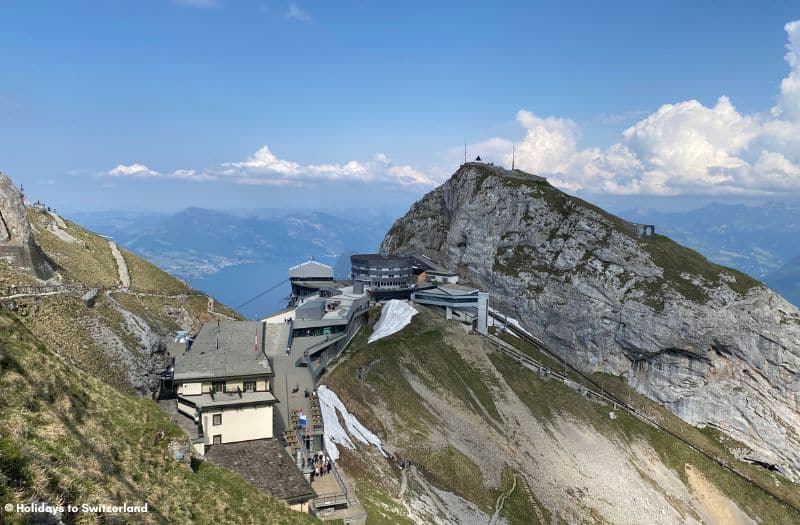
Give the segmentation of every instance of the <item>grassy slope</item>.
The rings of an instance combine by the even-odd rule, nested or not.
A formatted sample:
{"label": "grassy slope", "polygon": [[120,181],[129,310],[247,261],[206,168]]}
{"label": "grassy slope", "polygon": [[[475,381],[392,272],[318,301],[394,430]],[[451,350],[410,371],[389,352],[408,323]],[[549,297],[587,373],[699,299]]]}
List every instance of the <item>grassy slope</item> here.
{"label": "grassy slope", "polygon": [[[449,344],[444,322],[423,307],[409,327],[397,334],[370,345],[365,343],[377,316],[373,311],[370,323],[354,341],[344,359],[325,380],[349,408],[366,426],[392,442],[403,457],[411,459],[436,485],[468,499],[490,514],[495,498],[510,487],[510,473],[505,474],[502,487],[484,487],[475,464],[452,447],[438,448],[426,443],[426,427],[434,421],[421,399],[399,372],[404,366],[424,377],[427,386],[448,392],[454,399],[483,417],[483,413],[464,391],[469,387],[485,407],[494,406],[486,379],[469,366]],[[691,464],[744,510],[764,523],[800,523],[800,515],[760,491],[669,435],[657,431],[634,418],[621,413],[616,421],[608,419],[608,408],[588,401],[559,382],[543,380],[502,354],[490,354],[493,364],[535,417],[546,424],[556,415],[585,422],[621,444],[646,441],[658,452],[663,462],[686,482],[685,464]],[[370,476],[370,467],[347,454],[345,466],[359,481],[359,492],[367,497],[366,505],[371,517],[386,510],[381,503],[391,489]],[[504,514],[513,523],[531,523],[534,515],[530,502],[515,492]],[[409,438],[390,436],[372,409],[372,405],[382,405],[390,409],[405,430],[411,429]],[[753,467],[752,473],[762,482],[782,484],[784,496],[796,490],[796,486],[779,477]],[[692,436],[699,431],[663,410],[662,416],[672,430],[682,435]],[[374,363],[365,381],[357,381],[357,369]],[[627,399],[627,387],[617,384],[617,394]],[[453,370],[458,370],[463,382],[452,377]]]}
{"label": "grassy slope", "polygon": [[[125,371],[91,335],[88,327],[99,324],[107,327],[132,351],[139,347],[138,337],[130,332],[114,301],[145,320],[156,332],[167,333],[190,325],[195,329],[212,315],[207,312],[207,298],[129,251],[122,250],[132,281],[132,293],[112,292],[110,299],[101,293],[92,309],[85,306],[76,293],[16,300],[16,317],[0,310],[0,389],[0,503],[29,501],[40,498],[51,503],[149,502],[151,510],[147,522],[200,523],[302,523],[314,520],[289,510],[231,472],[203,462],[195,473],[166,457],[166,447],[172,439],[183,442],[188,438],[152,401],[125,394],[130,388]],[[68,221],[66,231],[80,242],[68,244],[44,227],[52,218],[42,211],[28,210],[37,241],[67,282],[87,287],[113,288],[119,285],[117,267],[107,240]],[[0,262],[0,286],[37,283],[31,276]],[[94,522],[94,516],[71,516],[69,521]],[[215,312],[237,316],[223,305],[215,304]],[[9,515],[11,522],[21,521],[21,516]],[[155,439],[159,431],[165,431],[165,439]]]}
{"label": "grassy slope", "polygon": [[[390,337],[367,345],[367,339],[378,317],[378,310],[371,310],[369,323],[353,341],[344,359],[323,381],[331,387],[366,426],[386,437],[387,431],[368,407],[378,401],[390,410],[406,435],[400,445],[401,455],[410,460],[435,484],[473,502],[491,516],[497,496],[511,488],[513,472],[507,472],[500,487],[485,487],[478,466],[454,447],[435,447],[426,443],[427,427],[437,421],[400,372],[403,367],[413,371],[431,389],[445,391],[452,399],[482,417],[487,425],[494,426],[499,418],[489,385],[492,380],[473,367],[448,343],[444,321],[425,308],[420,308],[420,313],[414,317],[409,327]],[[399,514],[385,510],[392,505],[386,495],[389,488],[379,480],[370,478],[371,467],[352,457],[344,457],[345,468],[358,479],[357,489],[370,516],[370,522],[380,523],[397,521]],[[529,523],[534,513],[526,499],[520,499],[520,492],[515,491],[503,515],[512,523]],[[370,389],[357,379],[357,369],[371,365],[366,381]]]}
{"label": "grassy slope", "polygon": [[[19,316],[41,341],[83,370],[119,388],[130,389],[126,375],[121,368],[121,364],[108,355],[106,348],[91,337],[89,327],[99,322],[111,329],[134,354],[139,352],[139,341],[128,329],[123,318],[110,299],[101,293],[94,308],[87,308],[76,294],[17,299]],[[155,332],[166,335],[180,329],[197,330],[204,321],[215,319],[207,310],[207,297],[143,259],[121,248],[131,279],[131,292],[112,291],[110,296],[117,304],[145,320]],[[78,239],[77,243],[64,242],[45,227],[54,220],[50,215],[40,210],[28,209],[28,217],[34,229],[36,239],[67,283],[77,283],[87,288],[93,287],[111,289],[120,285],[117,266],[106,239],[67,220],[66,232]],[[29,283],[31,277],[4,264],[0,268],[0,283]],[[222,304],[216,303],[214,311],[233,317],[240,317]]]}
{"label": "grassy slope", "polygon": [[[41,499],[52,504],[78,503],[149,502],[151,513],[141,517],[144,522],[201,523],[302,523],[314,521],[307,516],[292,512],[233,473],[205,463],[195,472],[167,457],[167,447],[171,440],[186,442],[186,436],[152,401],[127,395],[69,366],[42,344],[15,317],[0,309],[0,420],[0,505]],[[93,515],[68,516],[70,522],[94,522]],[[7,514],[4,518],[12,523],[24,522],[21,515]]]}

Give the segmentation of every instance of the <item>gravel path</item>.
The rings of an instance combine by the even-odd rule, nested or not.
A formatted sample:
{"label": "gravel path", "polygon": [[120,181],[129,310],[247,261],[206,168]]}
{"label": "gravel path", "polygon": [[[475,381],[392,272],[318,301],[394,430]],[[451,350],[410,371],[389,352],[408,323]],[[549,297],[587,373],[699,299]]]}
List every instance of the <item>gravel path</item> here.
{"label": "gravel path", "polygon": [[130,275],[125,260],[115,242],[109,240],[108,242],[113,256],[116,261],[118,269],[120,283],[123,290],[127,290],[131,285]]}

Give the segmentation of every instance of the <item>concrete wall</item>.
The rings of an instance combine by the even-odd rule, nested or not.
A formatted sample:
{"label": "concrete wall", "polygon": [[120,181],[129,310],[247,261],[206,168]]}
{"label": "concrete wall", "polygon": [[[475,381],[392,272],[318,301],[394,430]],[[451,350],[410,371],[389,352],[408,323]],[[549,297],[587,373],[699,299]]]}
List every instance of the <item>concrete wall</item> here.
{"label": "concrete wall", "polygon": [[290,311],[278,313],[263,319],[261,321],[267,324],[283,324],[285,321],[285,319],[295,319],[295,310],[290,310]]}
{"label": "concrete wall", "polygon": [[[273,438],[273,405],[265,406],[234,408],[205,412],[203,414],[203,426],[206,445],[212,445],[214,435],[222,435],[222,443],[228,443],[258,439]],[[222,414],[222,425],[213,425],[213,414]]]}
{"label": "concrete wall", "polygon": [[291,509],[296,511],[305,513],[309,513],[309,502],[298,503],[296,504],[291,504],[291,505],[285,502],[284,503],[285,505]]}
{"label": "concrete wall", "polygon": [[182,402],[183,401],[178,397],[177,404],[177,410],[187,416],[194,420],[197,414],[196,408]]}

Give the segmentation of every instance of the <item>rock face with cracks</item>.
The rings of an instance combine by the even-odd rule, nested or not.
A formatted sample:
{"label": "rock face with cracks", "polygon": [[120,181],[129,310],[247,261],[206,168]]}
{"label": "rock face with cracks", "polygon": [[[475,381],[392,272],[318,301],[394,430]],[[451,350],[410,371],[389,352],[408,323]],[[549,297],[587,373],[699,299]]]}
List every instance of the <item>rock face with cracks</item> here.
{"label": "rock face with cracks", "polygon": [[26,211],[22,195],[7,176],[0,172],[0,258],[5,260],[14,266],[33,274],[39,279],[49,279],[53,274],[52,268],[46,260],[34,239],[32,230],[26,216]]}
{"label": "rock face with cracks", "polygon": [[636,226],[552,187],[543,177],[477,163],[467,163],[442,185],[425,196],[391,227],[380,248],[384,252],[418,252],[460,273],[462,278],[491,293],[492,306],[520,320],[525,328],[580,369],[620,375],[639,392],[654,399],[691,424],[716,428],[749,447],[741,456],[776,468],[796,483],[800,479],[800,312],[783,298],[744,274],[716,265],[663,236],[641,237]]}

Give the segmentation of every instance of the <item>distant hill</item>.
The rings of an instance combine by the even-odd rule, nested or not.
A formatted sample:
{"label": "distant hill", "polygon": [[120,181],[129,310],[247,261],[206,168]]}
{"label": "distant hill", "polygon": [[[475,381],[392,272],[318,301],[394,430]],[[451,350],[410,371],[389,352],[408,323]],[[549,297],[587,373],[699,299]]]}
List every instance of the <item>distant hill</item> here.
{"label": "distant hill", "polygon": [[713,204],[692,211],[663,213],[646,210],[633,210],[621,213],[624,218],[638,222],[656,224],[656,232],[669,236],[676,241],[702,253],[714,262],[740,270],[757,278],[762,278],[780,268],[791,259],[800,255],[800,207],[782,203],[773,203],[760,206]]}
{"label": "distant hill", "polygon": [[[285,278],[288,267],[313,257],[332,266],[339,265],[339,273],[346,273],[350,261],[339,261],[341,257],[352,252],[376,250],[392,219],[378,211],[358,209],[329,212],[270,210],[257,210],[241,214],[197,208],[189,208],[171,215],[141,214],[142,220],[136,220],[136,213],[96,213],[75,215],[101,233],[111,236],[121,245],[153,262],[171,274],[185,280],[193,287],[204,290],[229,304],[237,305]],[[252,318],[284,307],[289,289],[287,285],[242,309],[243,314]]]}
{"label": "distant hill", "polygon": [[796,305],[800,305],[800,256],[793,259],[781,268],[765,277],[765,283],[773,289],[778,291],[786,298],[791,301]]}

